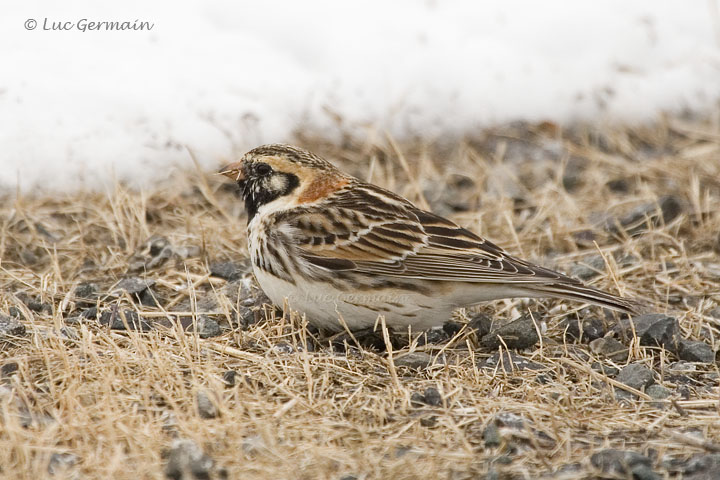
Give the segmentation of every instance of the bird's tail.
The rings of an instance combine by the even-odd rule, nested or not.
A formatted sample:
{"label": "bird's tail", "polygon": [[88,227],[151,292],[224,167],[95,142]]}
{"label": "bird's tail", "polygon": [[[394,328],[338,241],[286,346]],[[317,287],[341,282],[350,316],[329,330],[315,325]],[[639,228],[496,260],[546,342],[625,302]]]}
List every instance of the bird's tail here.
{"label": "bird's tail", "polygon": [[547,296],[557,298],[586,302],[633,315],[643,314],[653,310],[651,306],[646,302],[639,300],[620,297],[589,286],[578,283],[551,283],[528,286],[528,289],[534,291],[540,296]]}

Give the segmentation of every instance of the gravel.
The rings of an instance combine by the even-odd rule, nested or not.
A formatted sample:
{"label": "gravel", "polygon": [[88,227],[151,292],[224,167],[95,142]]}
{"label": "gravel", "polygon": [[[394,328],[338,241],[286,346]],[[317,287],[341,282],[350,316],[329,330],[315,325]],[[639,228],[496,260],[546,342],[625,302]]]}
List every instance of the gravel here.
{"label": "gravel", "polygon": [[647,457],[636,452],[613,449],[606,449],[592,455],[590,460],[592,465],[603,473],[614,475],[627,475],[636,480],[641,480],[660,479],[660,477],[651,470],[652,461]]}
{"label": "gravel", "polygon": [[507,324],[501,326],[481,338],[480,344],[484,349],[494,350],[503,344],[508,348],[517,349],[521,349],[533,346],[537,343],[539,339],[535,323],[541,321],[541,316],[534,312],[535,322],[530,314],[526,314],[515,320]]}
{"label": "gravel", "polygon": [[709,364],[715,362],[715,353],[710,346],[704,342],[686,339],[681,339],[679,343],[679,348],[677,353],[680,359],[692,362],[696,362]]}
{"label": "gravel", "polygon": [[596,354],[600,355],[616,362],[624,362],[628,356],[628,348],[624,345],[615,339],[610,337],[604,337],[593,340],[589,345],[590,349]]}
{"label": "gravel", "polygon": [[25,335],[26,329],[24,325],[16,318],[0,314],[0,341],[9,339]]}
{"label": "gravel", "polygon": [[581,320],[576,316],[564,319],[561,324],[566,336],[573,340],[588,342],[603,337],[606,332],[605,325],[602,319],[595,317],[586,318]]}
{"label": "gravel", "polygon": [[53,476],[57,474],[62,474],[75,465],[78,461],[77,456],[71,453],[56,453],[51,454],[48,464],[47,471],[49,475]]}
{"label": "gravel", "polygon": [[[634,363],[622,368],[620,372],[615,378],[617,381],[635,389],[641,391],[653,384],[655,380],[653,371],[638,363]],[[634,395],[626,391],[618,389],[616,392],[617,399],[623,399],[634,398]]]}
{"label": "gravel", "polygon": [[196,397],[198,413],[202,419],[210,419],[217,418],[219,414],[217,407],[211,397],[211,393],[205,390],[201,390],[197,392]]}
{"label": "gravel", "polygon": [[117,311],[117,308],[109,311],[105,311],[100,315],[99,322],[101,325],[108,326],[114,330],[133,330],[148,331],[152,329],[152,325],[139,316],[137,312],[130,310],[125,310],[121,312]]}
{"label": "gravel", "polygon": [[166,477],[175,480],[189,480],[194,479],[203,480],[211,478],[211,474],[214,464],[213,459],[206,454],[194,441],[187,439],[178,439],[173,442],[169,455],[168,460],[165,470]]}
{"label": "gravel", "polygon": [[418,370],[426,368],[434,363],[434,358],[432,355],[422,352],[411,352],[413,353],[408,353],[393,359],[394,363],[396,367],[405,367]]}

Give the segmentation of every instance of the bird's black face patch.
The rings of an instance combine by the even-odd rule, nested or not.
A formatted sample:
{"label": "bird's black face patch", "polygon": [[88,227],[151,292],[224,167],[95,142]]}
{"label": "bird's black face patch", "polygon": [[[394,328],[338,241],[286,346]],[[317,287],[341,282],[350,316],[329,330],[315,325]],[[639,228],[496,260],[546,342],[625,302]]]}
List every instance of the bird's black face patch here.
{"label": "bird's black face patch", "polygon": [[299,180],[296,175],[288,173],[274,171],[271,166],[266,163],[258,162],[252,162],[245,167],[244,172],[245,179],[238,182],[239,187],[240,187],[248,214],[248,223],[253,219],[260,207],[292,192],[299,184]]}

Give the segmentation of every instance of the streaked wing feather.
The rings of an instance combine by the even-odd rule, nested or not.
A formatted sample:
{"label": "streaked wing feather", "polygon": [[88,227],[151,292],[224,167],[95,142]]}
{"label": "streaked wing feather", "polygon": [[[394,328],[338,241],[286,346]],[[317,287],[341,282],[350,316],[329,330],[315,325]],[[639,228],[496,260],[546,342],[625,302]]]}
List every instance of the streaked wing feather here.
{"label": "streaked wing feather", "polygon": [[331,205],[319,205],[306,208],[304,212],[294,211],[293,216],[283,220],[289,223],[300,249],[300,255],[313,265],[331,270],[354,270],[360,273],[427,280],[492,283],[546,284],[550,282],[580,284],[577,280],[509,256],[503,249],[446,219],[420,209],[393,193],[368,184],[356,184],[351,188],[338,192]]}

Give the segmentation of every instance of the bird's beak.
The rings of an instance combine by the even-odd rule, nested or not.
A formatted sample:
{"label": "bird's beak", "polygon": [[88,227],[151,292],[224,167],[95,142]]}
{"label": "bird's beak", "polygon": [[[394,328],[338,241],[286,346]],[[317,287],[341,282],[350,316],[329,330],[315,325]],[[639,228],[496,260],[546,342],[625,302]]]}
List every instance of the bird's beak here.
{"label": "bird's beak", "polygon": [[218,174],[227,176],[228,177],[235,181],[241,181],[245,179],[242,170],[242,162],[234,162],[222,168],[218,173]]}

